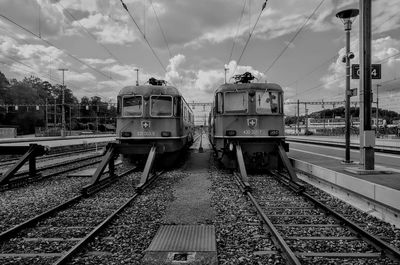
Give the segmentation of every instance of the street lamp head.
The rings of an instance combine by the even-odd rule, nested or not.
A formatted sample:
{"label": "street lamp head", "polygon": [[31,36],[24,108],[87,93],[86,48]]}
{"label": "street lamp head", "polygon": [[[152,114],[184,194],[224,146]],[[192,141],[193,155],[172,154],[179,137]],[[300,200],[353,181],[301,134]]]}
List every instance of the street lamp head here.
{"label": "street lamp head", "polygon": [[359,10],[357,9],[346,9],[348,10],[344,10],[337,13],[336,16],[337,17],[342,20],[354,19],[359,13]]}
{"label": "street lamp head", "polygon": [[338,18],[343,22],[345,26],[345,30],[351,30],[351,25],[354,20],[359,13],[359,10],[357,9],[347,9],[337,13],[336,16]]}

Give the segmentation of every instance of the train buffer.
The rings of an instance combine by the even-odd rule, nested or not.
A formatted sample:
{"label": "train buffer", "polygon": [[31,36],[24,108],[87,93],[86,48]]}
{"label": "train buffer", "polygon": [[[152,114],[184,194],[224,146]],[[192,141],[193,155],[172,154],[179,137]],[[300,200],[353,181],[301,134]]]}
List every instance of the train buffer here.
{"label": "train buffer", "polygon": [[29,177],[34,178],[38,176],[37,172],[36,163],[36,157],[44,155],[48,152],[48,148],[44,146],[36,144],[31,144],[28,146],[0,146],[0,153],[4,154],[17,155],[23,155],[17,162],[2,175],[0,177],[0,185],[4,185],[8,183],[15,175],[20,168],[29,160]]}
{"label": "train buffer", "polygon": [[143,188],[146,184],[148,182],[151,171],[153,168],[154,161],[156,156],[157,147],[154,145],[153,145],[150,150],[142,175],[139,185],[136,188],[137,192],[140,193],[142,192]]}
{"label": "train buffer", "polygon": [[[86,196],[88,196],[108,185],[116,180],[115,168],[116,164],[115,161],[117,157],[121,154],[128,152],[126,144],[122,144],[114,142],[108,144],[104,154],[102,160],[94,172],[91,176],[90,183],[82,188],[81,193]],[[136,192],[140,193],[146,185],[154,179],[149,176],[153,168],[153,164],[156,156],[157,146],[151,146],[150,150],[146,164],[142,174],[142,176],[139,184],[136,188]],[[108,177],[101,177],[106,171],[108,167]],[[136,168],[131,169],[136,171]]]}
{"label": "train buffer", "polygon": [[[299,180],[294,170],[286,153],[286,149],[283,142],[279,142],[276,147],[280,158],[282,163],[288,174],[288,178],[282,180],[286,182],[294,191],[299,192],[303,191],[304,187],[299,183]],[[240,181],[242,182],[245,192],[251,191],[251,187],[249,183],[249,178],[248,178],[241,147],[239,143],[235,144],[236,153],[236,157],[240,174]]]}
{"label": "train buffer", "polygon": [[[109,143],[106,147],[106,149],[101,162],[92,176],[90,183],[82,188],[81,193],[86,196],[88,196],[94,193],[100,189],[106,186],[115,180],[115,160],[119,154],[117,146],[117,143]],[[108,165],[109,176],[106,178],[102,178],[102,176],[105,171]]]}

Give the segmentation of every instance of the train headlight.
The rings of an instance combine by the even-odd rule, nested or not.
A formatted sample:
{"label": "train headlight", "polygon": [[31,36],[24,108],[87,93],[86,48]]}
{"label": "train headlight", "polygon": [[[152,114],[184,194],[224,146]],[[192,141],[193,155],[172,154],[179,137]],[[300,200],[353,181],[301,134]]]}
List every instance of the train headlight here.
{"label": "train headlight", "polygon": [[162,131],[161,134],[162,137],[170,137],[171,136],[171,132],[169,131]]}
{"label": "train headlight", "polygon": [[232,143],[230,143],[229,146],[229,150],[232,151],[233,151],[234,147]]}
{"label": "train headlight", "polygon": [[226,130],[226,136],[236,136],[237,133],[236,130]]}
{"label": "train headlight", "polygon": [[269,130],[268,133],[269,136],[279,136],[279,130]]}
{"label": "train headlight", "polygon": [[121,135],[123,137],[131,137],[132,135],[132,133],[130,132],[122,132]]}

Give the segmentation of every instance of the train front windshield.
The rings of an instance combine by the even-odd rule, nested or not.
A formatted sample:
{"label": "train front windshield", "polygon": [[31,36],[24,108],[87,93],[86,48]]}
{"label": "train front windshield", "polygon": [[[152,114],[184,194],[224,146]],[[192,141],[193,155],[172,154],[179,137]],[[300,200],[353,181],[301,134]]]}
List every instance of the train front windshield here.
{"label": "train front windshield", "polygon": [[279,111],[279,94],[278,92],[258,91],[256,93],[256,112],[260,114],[265,114],[278,113]]}
{"label": "train front windshield", "polygon": [[172,101],[172,97],[170,96],[151,96],[151,116],[165,117],[169,117],[172,116],[173,108]]}
{"label": "train front windshield", "polygon": [[247,112],[248,106],[248,93],[246,92],[226,92],[224,97],[224,107],[226,112],[244,113]]}
{"label": "train front windshield", "polygon": [[142,100],[143,102],[142,96],[131,96],[129,97],[125,97],[123,98],[122,111],[123,116],[142,116],[143,110],[143,105]]}

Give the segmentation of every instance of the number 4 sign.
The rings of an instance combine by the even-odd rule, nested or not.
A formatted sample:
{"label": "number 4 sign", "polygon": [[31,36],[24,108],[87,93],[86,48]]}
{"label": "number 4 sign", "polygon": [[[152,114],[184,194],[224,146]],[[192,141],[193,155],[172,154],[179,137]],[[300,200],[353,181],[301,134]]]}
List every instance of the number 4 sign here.
{"label": "number 4 sign", "polygon": [[[371,64],[371,78],[374,79],[381,79],[381,64]],[[352,79],[359,79],[360,75],[360,68],[359,64],[352,64]]]}

